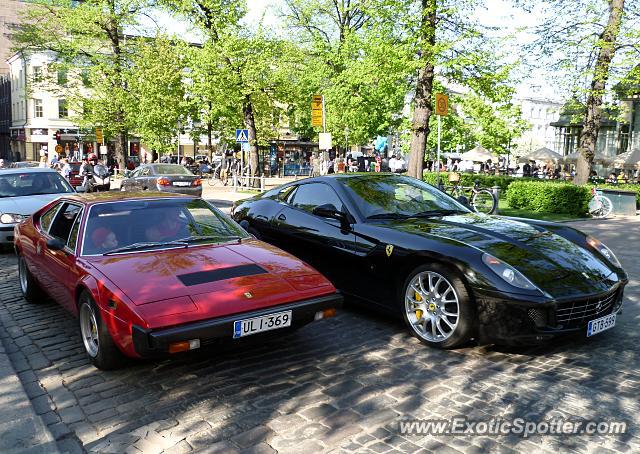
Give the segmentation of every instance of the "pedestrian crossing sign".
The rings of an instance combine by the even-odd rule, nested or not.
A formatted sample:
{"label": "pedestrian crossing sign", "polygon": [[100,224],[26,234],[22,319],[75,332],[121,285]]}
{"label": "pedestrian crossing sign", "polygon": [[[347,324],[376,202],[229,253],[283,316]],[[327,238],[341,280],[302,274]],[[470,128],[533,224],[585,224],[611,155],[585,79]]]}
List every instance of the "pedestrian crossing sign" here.
{"label": "pedestrian crossing sign", "polygon": [[247,142],[249,141],[248,136],[248,129],[236,129],[236,142]]}

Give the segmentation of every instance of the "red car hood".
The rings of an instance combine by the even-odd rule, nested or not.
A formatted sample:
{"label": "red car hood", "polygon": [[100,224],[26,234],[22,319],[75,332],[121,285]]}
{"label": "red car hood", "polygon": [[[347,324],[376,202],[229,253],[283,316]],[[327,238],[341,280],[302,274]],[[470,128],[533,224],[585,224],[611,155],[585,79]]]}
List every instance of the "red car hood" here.
{"label": "red car hood", "polygon": [[304,262],[272,246],[257,240],[244,240],[243,242],[216,246],[203,246],[90,258],[91,264],[122,290],[137,307],[137,311],[154,327],[172,325],[189,321],[216,317],[254,310],[333,293],[335,289],[328,280]]}

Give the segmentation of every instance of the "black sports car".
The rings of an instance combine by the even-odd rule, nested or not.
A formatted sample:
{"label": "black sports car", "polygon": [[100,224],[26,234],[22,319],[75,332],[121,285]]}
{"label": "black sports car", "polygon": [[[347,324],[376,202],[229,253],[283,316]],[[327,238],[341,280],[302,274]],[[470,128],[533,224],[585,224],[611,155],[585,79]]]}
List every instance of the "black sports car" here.
{"label": "black sports car", "polygon": [[406,176],[385,174],[339,174],[292,182],[237,204],[232,211],[233,218],[255,236],[293,253],[321,271],[342,291],[366,304],[402,314],[412,333],[426,344],[443,348],[459,346],[472,338],[485,342],[531,344],[562,334],[581,332],[591,336],[615,325],[615,316],[622,308],[623,291],[628,279],[613,252],[596,239],[564,224],[477,214],[463,204],[428,184]]}

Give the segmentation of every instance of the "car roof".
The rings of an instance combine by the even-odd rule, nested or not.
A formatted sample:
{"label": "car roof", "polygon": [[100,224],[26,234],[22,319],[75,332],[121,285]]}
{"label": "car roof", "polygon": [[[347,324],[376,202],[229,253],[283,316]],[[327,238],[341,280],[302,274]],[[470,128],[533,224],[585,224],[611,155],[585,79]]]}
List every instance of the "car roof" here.
{"label": "car roof", "polygon": [[131,192],[102,192],[85,194],[83,193],[78,193],[64,197],[67,199],[73,200],[87,205],[91,205],[99,203],[112,202],[117,202],[131,200],[170,199],[193,199],[198,197],[182,194],[161,192],[157,191]]}
{"label": "car roof", "polygon": [[10,168],[2,169],[2,174],[19,173],[19,174],[32,173],[57,173],[57,171],[53,169],[46,167],[43,168],[39,167],[24,167],[22,168]]}

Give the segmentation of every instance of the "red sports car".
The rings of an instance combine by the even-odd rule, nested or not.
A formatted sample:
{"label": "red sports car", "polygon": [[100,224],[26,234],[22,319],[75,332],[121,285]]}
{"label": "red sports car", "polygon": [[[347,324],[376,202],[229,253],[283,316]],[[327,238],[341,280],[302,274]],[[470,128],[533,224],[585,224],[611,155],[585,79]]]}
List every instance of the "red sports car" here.
{"label": "red sports car", "polygon": [[195,349],[221,338],[233,339],[284,328],[292,329],[333,315],[343,300],[330,282],[310,266],[277,248],[257,240],[207,202],[197,197],[155,193],[135,194],[103,193],[61,197],[36,212],[28,219],[15,227],[15,245],[19,260],[19,279],[22,292],[27,300],[35,303],[43,299],[42,290],[78,317],[83,344],[94,365],[102,370],[122,366],[124,357],[146,357]]}

